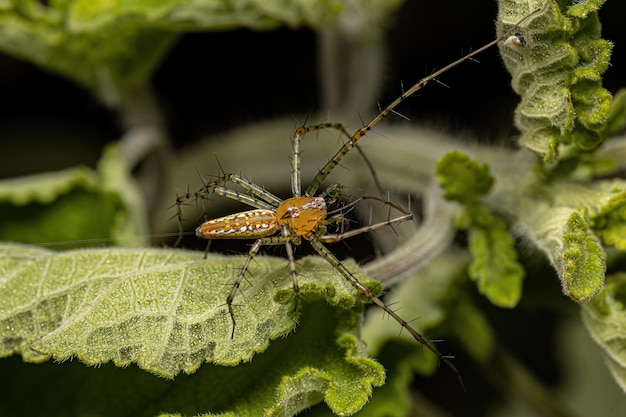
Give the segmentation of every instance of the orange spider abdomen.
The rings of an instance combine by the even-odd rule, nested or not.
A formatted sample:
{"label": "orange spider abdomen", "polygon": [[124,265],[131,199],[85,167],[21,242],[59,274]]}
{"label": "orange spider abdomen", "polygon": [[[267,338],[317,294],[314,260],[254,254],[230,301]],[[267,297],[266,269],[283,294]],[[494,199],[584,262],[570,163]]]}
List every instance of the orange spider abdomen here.
{"label": "orange spider abdomen", "polygon": [[327,215],[326,203],[323,197],[312,197],[301,196],[290,198],[286,200],[277,208],[276,217],[279,226],[286,224],[295,235],[309,239],[315,234],[324,221]]}
{"label": "orange spider abdomen", "polygon": [[262,209],[258,209],[234,214],[211,220],[206,221],[196,228],[196,236],[200,238],[211,239],[255,239],[272,235],[276,233],[277,229],[277,222],[276,213],[270,210]]}

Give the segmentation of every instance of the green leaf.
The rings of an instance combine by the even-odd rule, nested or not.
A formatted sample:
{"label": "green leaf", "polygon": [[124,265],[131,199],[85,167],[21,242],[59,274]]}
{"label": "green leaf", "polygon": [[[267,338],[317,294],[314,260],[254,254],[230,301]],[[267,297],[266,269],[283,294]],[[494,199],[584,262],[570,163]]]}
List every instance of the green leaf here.
{"label": "green leaf", "polygon": [[[424,353],[422,349],[411,349],[404,343],[389,343],[384,346],[377,359],[383,364],[387,375],[387,380],[383,386],[375,388],[372,398],[356,415],[360,417],[404,417],[408,415],[410,409],[415,406],[415,399],[416,393],[410,391],[411,383],[414,378],[414,367],[420,368]],[[307,417],[330,417],[334,415],[327,407],[318,406],[303,415]]]}
{"label": "green leaf", "polygon": [[322,27],[334,21],[343,9],[343,2],[336,0],[302,0],[285,3],[280,1],[263,1],[145,0],[88,0],[43,2],[36,0],[21,0],[17,2],[4,2],[0,8],[0,51],[31,62],[69,78],[98,94],[110,103],[116,104],[121,87],[145,85],[178,37],[178,33],[187,30],[221,30],[245,27],[260,30],[273,29],[281,25]]}
{"label": "green leaf", "polygon": [[502,220],[495,217],[485,210],[481,210],[480,222],[473,221],[469,229],[469,248],[472,255],[472,261],[469,268],[469,274],[472,279],[477,282],[480,293],[484,295],[494,304],[500,307],[512,308],[516,306],[522,296],[522,287],[525,271],[518,261],[513,239],[508,232],[506,223]]}
{"label": "green leaf", "polygon": [[517,254],[514,248],[514,241],[507,231],[506,223],[489,212],[479,198],[490,191],[494,181],[487,164],[480,164],[461,152],[452,151],[439,160],[437,166],[437,176],[441,186],[445,191],[445,197],[463,203],[465,211],[460,226],[469,231],[469,248],[473,257],[469,271],[470,277],[477,282],[479,291],[493,303],[501,307],[514,307],[521,297],[524,269],[517,261]]}
{"label": "green leaf", "polygon": [[[513,77],[511,86],[523,98],[515,113],[515,123],[522,133],[520,144],[542,155],[546,162],[556,162],[561,145],[573,144],[582,150],[594,150],[603,140],[603,126],[607,122],[611,107],[611,94],[601,86],[601,76],[608,68],[612,45],[609,41],[600,39],[600,24],[596,12],[605,1],[580,1],[560,2],[548,0],[539,12],[529,18],[518,29],[527,41],[529,46],[522,48],[511,48],[500,44],[500,51],[506,66]],[[539,5],[535,2],[516,0],[499,0],[498,34],[502,34]]]}
{"label": "green leaf", "polygon": [[622,88],[614,95],[611,111],[602,131],[602,135],[608,138],[615,136],[622,132],[626,127],[626,88]]}
{"label": "green leaf", "polygon": [[[172,380],[157,378],[133,366],[119,369],[110,364],[89,368],[75,361],[61,364],[47,363],[29,366],[11,358],[0,361],[0,371],[5,375],[12,375],[11,383],[3,386],[3,400],[0,404],[0,415],[23,415],[48,417],[67,415],[69,409],[78,415],[153,417],[157,415],[256,416],[295,415],[298,411],[324,400],[339,414],[349,415],[366,397],[369,382],[380,384],[384,378],[382,367],[373,361],[336,343],[336,332],[342,332],[345,314],[323,302],[304,303],[298,329],[287,337],[274,340],[265,352],[255,355],[253,360],[233,367],[205,364],[192,375],[181,375]],[[24,401],[24,392],[29,392],[29,401]]]}
{"label": "green leaf", "polygon": [[286,3],[274,0],[266,1],[260,0],[234,1],[230,2],[220,1],[178,0],[147,0],[143,1],[127,0],[106,1],[78,0],[73,2],[69,14],[71,29],[77,32],[92,32],[108,25],[117,25],[126,21],[139,27],[150,26],[173,30],[221,30],[242,27],[258,30],[273,29],[282,25],[294,27],[304,25],[318,27],[333,22],[344,8],[344,2],[336,0],[297,0]]}
{"label": "green leaf", "polygon": [[[565,294],[577,301],[587,301],[600,291],[603,285],[606,268],[606,255],[600,241],[591,228],[588,210],[581,207],[585,198],[591,196],[584,193],[585,188],[561,183],[555,183],[546,194],[540,193],[545,198],[550,201],[550,205],[540,200],[527,200],[522,208],[520,218],[526,237],[532,240],[536,246],[544,252],[557,272]],[[569,200],[580,202],[572,207],[565,203]],[[574,190],[580,188],[581,193],[577,195]]]}
{"label": "green leaf", "polygon": [[371,401],[358,413],[358,417],[403,417],[408,415],[412,405],[412,400],[410,388],[415,372],[419,372],[425,359],[423,350],[417,349],[412,349],[403,343],[387,343],[377,357],[386,369],[387,375],[387,380],[384,386],[376,388]]}
{"label": "green leaf", "polygon": [[445,198],[452,200],[456,200],[460,202],[470,202],[489,192],[493,183],[493,179],[489,172],[489,168],[487,164],[481,164],[471,159],[466,155],[458,151],[451,151],[438,161],[437,166],[437,177],[441,185],[445,192]]}
{"label": "green leaf", "polygon": [[604,274],[606,270],[606,255],[598,239],[590,229],[588,216],[583,212],[574,212],[569,216],[566,226],[563,231],[562,239],[565,247],[562,253],[563,269],[562,282],[564,292],[575,300],[584,301],[590,299],[602,288],[604,281]]}
{"label": "green leaf", "polygon": [[607,282],[603,290],[589,303],[583,304],[582,315],[585,326],[596,342],[604,349],[608,356],[608,361],[609,368],[619,386],[626,392],[626,274],[620,273],[613,275],[607,276]]}
{"label": "green leaf", "polygon": [[[116,93],[111,90],[111,84],[144,84],[148,79],[176,38],[174,33],[128,25],[121,21],[116,25],[107,27],[97,31],[79,33],[71,29],[73,25],[71,10],[74,2],[60,1],[52,1],[47,4],[34,0],[26,0],[19,2],[14,2],[0,10],[0,49],[6,53],[31,62],[46,69],[63,75],[105,97]],[[93,3],[103,4],[108,3],[111,7],[111,2],[98,1]]]}
{"label": "green leaf", "polygon": [[559,274],[565,294],[578,301],[585,301],[591,298],[602,288],[606,266],[606,255],[602,244],[615,246],[620,251],[626,247],[625,209],[626,205],[626,181],[616,180],[597,180],[593,182],[575,182],[571,180],[554,181],[548,184],[536,184],[526,190],[520,212],[520,230],[542,250],[544,251]]}
{"label": "green leaf", "polygon": [[[362,343],[356,338],[362,306],[353,287],[327,263],[318,257],[304,258],[297,263],[301,300],[298,304],[291,288],[291,277],[285,259],[258,257],[250,269],[250,288],[246,284],[233,305],[236,321],[235,337],[231,338],[232,324],[225,301],[245,257],[210,256],[207,260],[198,252],[158,249],[92,249],[57,253],[25,246],[2,245],[0,259],[0,357],[19,353],[27,362],[41,362],[51,357],[57,360],[76,358],[89,365],[100,365],[110,361],[119,367],[136,363],[140,368],[170,379],[181,372],[194,373],[207,361],[197,374],[203,388],[191,390],[201,397],[208,393],[211,400],[196,400],[201,408],[194,413],[223,411],[228,406],[237,415],[291,415],[323,399],[335,413],[349,415],[361,408],[371,395],[372,386],[384,383],[384,371],[380,365],[366,357]],[[182,397],[173,398],[184,405],[193,384],[185,376],[181,383],[173,382],[171,388]],[[253,389],[246,383],[255,373],[267,380]],[[311,324],[295,329],[299,309],[305,310],[303,321]],[[372,284],[356,273],[365,285]],[[291,334],[281,342],[273,340]]]}
{"label": "green leaf", "polygon": [[626,250],[626,182],[619,180],[603,181],[594,183],[594,189],[600,191],[595,208],[591,213],[591,224],[595,232],[605,245],[613,246],[620,251]]}
{"label": "green leaf", "polygon": [[95,244],[102,245],[102,238],[110,238],[110,243],[125,246],[138,246],[145,243],[147,232],[147,220],[141,193],[131,178],[127,167],[116,146],[108,146],[104,151],[96,172],[83,166],[56,172],[46,173],[0,181],[0,230],[0,240],[9,240],[39,244],[48,243],[52,246],[57,242],[68,242],[63,248],[89,245],[92,238]]}
{"label": "green leaf", "polygon": [[596,12],[602,5],[607,0],[577,0],[573,5],[568,7],[567,12],[568,15],[577,17],[582,18],[586,18],[588,14]]}

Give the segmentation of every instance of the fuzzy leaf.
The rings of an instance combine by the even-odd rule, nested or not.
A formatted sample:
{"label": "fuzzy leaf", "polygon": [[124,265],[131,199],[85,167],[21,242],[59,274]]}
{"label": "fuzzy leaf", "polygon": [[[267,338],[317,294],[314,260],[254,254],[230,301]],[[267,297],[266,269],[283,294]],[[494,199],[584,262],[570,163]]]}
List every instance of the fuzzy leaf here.
{"label": "fuzzy leaf", "polygon": [[[337,334],[346,334],[354,323],[345,320],[345,312],[333,308],[324,302],[304,303],[298,329],[287,337],[274,340],[265,352],[256,355],[251,362],[245,362],[233,367],[205,364],[192,375],[180,375],[173,380],[157,378],[134,366],[119,369],[110,364],[89,368],[75,361],[61,364],[47,363],[29,366],[14,358],[0,360],[0,371],[4,375],[12,375],[11,383],[3,385],[4,393],[0,408],[0,415],[22,415],[48,417],[67,415],[70,409],[75,415],[153,417],[158,415],[249,416],[290,416],[323,400],[327,393],[327,403],[338,413],[348,415],[367,398],[370,382],[379,385],[384,377],[384,372],[379,364],[363,357],[354,338],[354,350],[350,350],[347,343],[337,344]],[[24,401],[24,392],[29,392],[29,401]]]}
{"label": "fuzzy leaf", "polygon": [[[46,69],[60,74],[103,96],[111,95],[110,84],[142,84],[146,82],[164,55],[176,39],[175,33],[143,27],[128,25],[121,21],[117,24],[91,32],[78,33],[71,29],[73,25],[71,10],[75,2],[57,1],[43,3],[35,0],[26,0],[19,2],[12,2],[6,7],[0,8],[0,48],[3,52],[31,62]],[[115,10],[115,4],[100,0],[92,3],[109,5],[109,11]]]}
{"label": "fuzzy leaf", "polygon": [[63,171],[40,174],[0,181],[0,219],[0,240],[10,240],[40,244],[50,242],[50,246],[62,241],[74,243],[63,245],[65,249],[77,245],[84,246],[90,244],[89,239],[98,240],[98,244],[102,246],[102,238],[109,238],[112,244],[124,246],[139,246],[145,243],[147,223],[145,210],[140,193],[130,177],[128,170],[115,145],[105,149],[96,171],[83,167],[72,168]]}
{"label": "fuzzy leaf", "polygon": [[[243,261],[243,257],[212,256],[205,261],[201,253],[176,250],[152,249],[123,250],[119,249],[80,250],[59,253],[18,245],[3,245],[0,257],[0,356],[20,354],[26,362],[41,362],[50,357],[61,361],[75,357],[88,365],[100,365],[110,361],[121,367],[135,362],[140,368],[170,379],[181,372],[194,373],[205,362],[217,365],[197,373],[212,382],[212,403],[197,401],[203,406],[194,413],[223,411],[223,407],[232,407],[235,413],[257,409],[252,415],[291,415],[323,399],[336,413],[349,415],[359,410],[368,399],[373,385],[381,385],[385,379],[382,367],[365,356],[362,345],[356,338],[362,307],[351,285],[328,264],[318,257],[302,259],[298,263],[301,305],[306,311],[310,303],[322,298],[334,308],[329,309],[318,303],[314,314],[325,319],[314,318],[310,329],[299,327],[295,334],[278,343],[283,346],[272,354],[276,359],[260,360],[260,368],[255,368],[259,353],[268,349],[270,341],[293,332],[298,316],[289,271],[284,259],[259,257],[250,270],[250,288],[246,285],[233,306],[237,322],[235,337],[231,338],[232,325],[225,303],[227,295]],[[255,372],[273,381],[268,388],[265,383],[254,389],[240,382]],[[247,371],[234,370],[254,358]],[[191,387],[177,382],[171,387]],[[245,397],[235,401],[237,391]],[[288,344],[293,336],[295,343],[295,347]],[[208,376],[215,371],[219,379]],[[364,284],[369,283],[356,273]]]}
{"label": "fuzzy leaf", "polygon": [[607,353],[609,368],[619,386],[626,392],[626,274],[621,273],[607,277],[607,283],[603,290],[592,300],[588,304],[583,304],[582,315],[587,329],[594,339]]}
{"label": "fuzzy leaf", "polygon": [[595,182],[594,186],[596,190],[601,191],[600,195],[596,202],[595,210],[591,210],[592,226],[595,232],[605,245],[613,246],[621,251],[626,250],[626,183],[620,180]]}
{"label": "fuzzy leaf", "polygon": [[490,189],[493,183],[493,179],[489,173],[489,168],[487,164],[481,164],[471,159],[466,155],[458,151],[451,151],[438,161],[437,166],[437,177],[442,187],[445,191],[445,197],[450,200],[456,200],[460,202],[470,202],[487,193]]}
{"label": "fuzzy leaf", "polygon": [[554,162],[558,157],[560,144],[573,144],[583,150],[591,150],[598,146],[604,139],[601,133],[610,113],[611,105],[611,94],[601,86],[601,76],[608,68],[612,44],[600,38],[600,24],[596,12],[605,1],[600,0],[560,2],[549,0],[545,2],[532,0],[499,0],[499,16],[498,33],[502,34],[528,13],[540,7],[540,11],[526,20],[518,30],[527,39],[528,46],[523,48],[510,48],[500,44],[500,51],[506,66],[513,77],[512,87],[523,98],[515,113],[515,125],[522,131],[521,144],[543,156],[545,162]]}
{"label": "fuzzy leaf", "polygon": [[615,136],[623,131],[626,127],[626,88],[622,88],[614,95],[610,114],[603,128],[602,135],[608,138]]}
{"label": "fuzzy leaf", "polygon": [[464,213],[460,227],[469,230],[469,248],[473,257],[469,272],[470,277],[477,282],[479,291],[493,303],[501,307],[514,307],[521,297],[524,268],[518,263],[513,238],[508,234],[506,223],[489,212],[479,198],[488,193],[493,184],[493,178],[490,174],[488,165],[478,163],[459,151],[452,151],[439,160],[437,166],[437,176],[446,198],[459,201],[464,207]]}
{"label": "fuzzy leaf", "polygon": [[565,204],[565,200],[569,199],[581,202],[585,198],[571,193],[574,190],[563,184],[554,184],[551,194],[541,194],[550,200],[550,206],[540,200],[530,200],[526,201],[521,211],[521,219],[526,236],[532,240],[546,255],[557,272],[565,294],[577,301],[587,301],[600,291],[603,285],[606,268],[606,255],[598,238],[590,227],[590,221],[587,208],[573,208]]}
{"label": "fuzzy leaf", "polygon": [[569,216],[562,238],[565,247],[562,253],[563,268],[562,283],[564,292],[575,300],[584,301],[590,299],[602,288],[604,281],[604,274],[606,270],[606,255],[598,239],[590,229],[588,217],[584,213],[574,212]]}
{"label": "fuzzy leaf", "polygon": [[469,270],[470,277],[477,282],[480,293],[484,295],[494,304],[500,307],[512,308],[518,304],[522,294],[522,287],[525,270],[518,262],[513,240],[507,229],[506,223],[502,220],[495,217],[485,210],[481,210],[480,222],[473,221],[469,229],[469,248],[472,254],[472,260]]}
{"label": "fuzzy leaf", "polygon": [[358,413],[358,417],[403,417],[409,415],[412,404],[412,399],[410,389],[415,372],[419,372],[422,367],[421,364],[424,360],[424,352],[420,349],[412,349],[402,343],[387,343],[376,357],[383,365],[387,373],[387,380],[384,386],[375,388],[372,400]]}
{"label": "fuzzy leaf", "polygon": [[626,231],[624,209],[626,202],[626,183],[621,180],[607,180],[584,184],[568,181],[555,181],[547,185],[538,185],[528,190],[520,211],[520,218],[523,231],[537,246],[544,251],[559,274],[565,294],[579,301],[588,300],[602,288],[606,266],[606,255],[601,244],[612,245],[621,250],[626,246]]}
{"label": "fuzzy leaf", "polygon": [[3,2],[0,8],[0,50],[21,59],[26,60],[67,77],[97,93],[112,103],[116,103],[119,86],[145,85],[182,30],[222,30],[243,27],[268,30],[284,24],[293,27],[305,25],[320,27],[337,18],[344,4],[336,0],[313,1],[303,0],[285,3],[278,1],[233,1],[175,0],[160,1],[106,0],[51,1],[21,0],[17,2]]}

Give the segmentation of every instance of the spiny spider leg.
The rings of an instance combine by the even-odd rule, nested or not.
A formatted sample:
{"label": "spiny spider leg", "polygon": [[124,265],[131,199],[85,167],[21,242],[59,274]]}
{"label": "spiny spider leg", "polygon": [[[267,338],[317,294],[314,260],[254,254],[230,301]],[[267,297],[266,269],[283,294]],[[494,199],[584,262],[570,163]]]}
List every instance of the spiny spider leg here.
{"label": "spiny spider leg", "polygon": [[[329,129],[334,129],[340,132],[348,141],[351,140],[351,136],[348,132],[343,124],[339,123],[334,123],[327,122],[309,126],[304,125],[297,128],[292,138],[293,151],[292,166],[292,192],[293,196],[297,196],[301,195],[301,180],[300,176],[301,166],[301,155],[300,144],[305,134],[315,131]],[[384,193],[383,189],[372,163],[357,143],[356,148],[368,168],[380,195]]]}
{"label": "spiny spider leg", "polygon": [[275,207],[277,207],[284,201],[262,187],[235,174],[228,174],[231,182],[239,184],[243,188],[250,191],[254,196],[258,197],[263,200]]}
{"label": "spiny spider leg", "polygon": [[[177,207],[177,213],[174,215],[178,220],[179,237],[173,246],[178,246],[182,240],[183,224],[182,205],[187,201],[191,199],[207,199],[213,195],[223,196],[259,209],[274,211],[283,201],[265,189],[235,174],[230,174],[225,173],[213,181],[204,183],[203,186],[194,192],[187,191],[185,194],[178,196],[174,205]],[[251,195],[242,193],[225,187],[228,181],[239,185],[245,190],[250,191]]]}
{"label": "spiny spider leg", "polygon": [[355,276],[347,269],[343,263],[328,250],[318,238],[314,238],[310,242],[312,246],[318,253],[321,256],[343,275],[358,292],[379,307],[400,324],[402,328],[407,330],[418,342],[436,355],[438,359],[451,369],[456,376],[463,390],[466,391],[465,385],[459,371],[449,359],[435,348],[435,347],[407,322],[398,315],[395,311],[390,308],[368,288],[361,284]]}
{"label": "spiny spider leg", "polygon": [[[327,177],[347,154],[348,154],[361,138],[374,128],[377,124],[397,107],[401,103],[407,98],[413,95],[439,76],[451,69],[466,61],[470,60],[476,55],[497,44],[498,42],[507,40],[510,34],[516,31],[523,22],[542,9],[539,8],[528,14],[507,31],[503,35],[478,49],[469,53],[429,75],[421,79],[382,110],[366,125],[356,130],[348,142],[346,142],[328,162],[320,169],[308,188],[305,193],[307,195],[314,195]],[[518,40],[521,35],[517,36]]]}
{"label": "spiny spider leg", "polygon": [[174,216],[177,217],[178,222],[179,235],[173,246],[177,246],[181,243],[184,231],[183,220],[184,222],[182,207],[187,201],[193,198],[196,200],[203,194],[212,194],[217,186],[225,182],[226,178],[222,176],[211,182],[207,183],[203,181],[203,186],[195,192],[191,192],[188,186],[187,192],[181,195],[177,195],[175,202],[170,208],[176,206],[176,212]]}
{"label": "spiny spider leg", "polygon": [[291,239],[289,236],[285,237],[285,231],[279,236],[273,236],[261,238],[256,240],[251,247],[248,253],[248,256],[240,272],[232,286],[231,290],[226,300],[226,302],[232,324],[231,338],[234,338],[236,325],[236,321],[233,306],[233,302],[236,295],[240,289],[241,283],[244,280],[250,264],[252,260],[257,254],[262,246],[279,245],[284,244],[287,250],[289,261],[289,265],[293,280],[294,290],[297,294],[299,290],[297,279],[295,261],[293,255],[293,250],[291,246]]}
{"label": "spiny spider leg", "polygon": [[325,233],[318,233],[318,238],[325,243],[333,243],[371,231],[380,229],[394,224],[413,219],[413,214],[393,202],[374,196],[362,196],[344,205],[337,209],[327,213],[326,224],[336,223],[339,224],[345,220],[345,212],[350,210],[360,202],[366,200],[373,200],[378,201],[403,214],[399,217],[395,218],[389,218],[385,221],[376,224],[372,224],[356,229],[345,232],[331,234]]}
{"label": "spiny spider leg", "polygon": [[[238,201],[242,202],[256,208],[275,209],[283,201],[263,188],[237,175],[225,173],[222,177],[217,180],[217,184],[209,183],[194,194],[195,198],[205,199],[209,198],[213,194],[226,197]],[[227,188],[218,184],[225,184],[231,182],[239,185],[245,190],[252,194],[247,194]]]}

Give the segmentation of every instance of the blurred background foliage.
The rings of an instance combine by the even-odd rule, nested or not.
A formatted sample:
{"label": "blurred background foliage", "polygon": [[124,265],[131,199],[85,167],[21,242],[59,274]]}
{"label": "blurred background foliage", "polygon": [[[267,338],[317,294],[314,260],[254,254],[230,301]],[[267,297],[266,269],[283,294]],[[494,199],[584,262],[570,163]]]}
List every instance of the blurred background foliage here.
{"label": "blurred background foliage", "polygon": [[[83,166],[96,167],[106,145],[147,127],[158,140],[147,144],[149,157],[129,161],[145,195],[151,231],[161,232],[176,229],[166,209],[178,193],[198,184],[196,169],[203,173],[215,174],[214,151],[229,171],[243,171],[271,190],[284,194],[289,190],[289,137],[294,127],[312,114],[311,122],[343,120],[354,128],[374,114],[376,100],[385,103],[400,94],[402,80],[405,86],[494,37],[495,2],[407,1],[394,13],[389,5],[389,15],[358,25],[350,47],[371,50],[359,64],[345,63],[338,54],[320,59],[328,49],[324,37],[330,34],[315,29],[324,25],[295,16],[290,24],[270,19],[258,25],[252,20],[225,22],[207,29],[201,22],[180,26],[172,33],[154,25],[132,38],[135,43],[125,45],[131,52],[142,51],[132,71],[122,66],[110,70],[121,76],[109,77],[88,67],[76,69],[76,77],[63,76],[65,62],[48,69],[13,45],[4,44],[0,57],[0,179]],[[532,279],[554,273],[529,255],[525,296],[517,309],[504,311],[493,307],[477,296],[475,302],[483,309],[498,337],[497,348],[507,353],[507,367],[490,369],[489,364],[479,367],[461,353],[455,362],[462,371],[472,394],[464,396],[451,388],[456,382],[447,375],[413,382],[414,415],[599,416],[624,415],[626,400],[606,370],[601,352],[581,327],[577,306],[562,297],[557,280]],[[445,76],[446,87],[434,84],[403,104],[400,112],[411,119],[411,125],[425,126],[471,142],[514,145],[513,111],[518,101],[497,53],[493,50],[478,57],[480,63],[469,63]],[[604,77],[604,86],[613,93],[626,84],[626,54],[622,53],[624,2],[609,0],[600,11],[604,38],[615,41],[612,65]],[[106,63],[111,42],[130,39],[111,33],[91,42]],[[262,138],[280,131],[272,161],[254,154],[267,155]],[[339,87],[342,77],[365,77],[358,91],[342,92]],[[66,7],[67,1],[27,2],[22,7]],[[246,142],[232,144],[232,131],[245,129]],[[246,244],[229,243],[219,250],[245,252]],[[107,22],[83,11],[91,20],[86,27]],[[336,147],[306,154],[327,157]],[[245,167],[236,163],[243,152],[247,154]],[[322,13],[319,18],[331,21],[337,17]],[[506,390],[507,384],[529,390]],[[6,4],[0,4],[0,13],[9,13]],[[329,70],[338,78],[328,83]],[[49,25],[61,25],[59,15]],[[497,373],[506,368],[510,374]]]}

